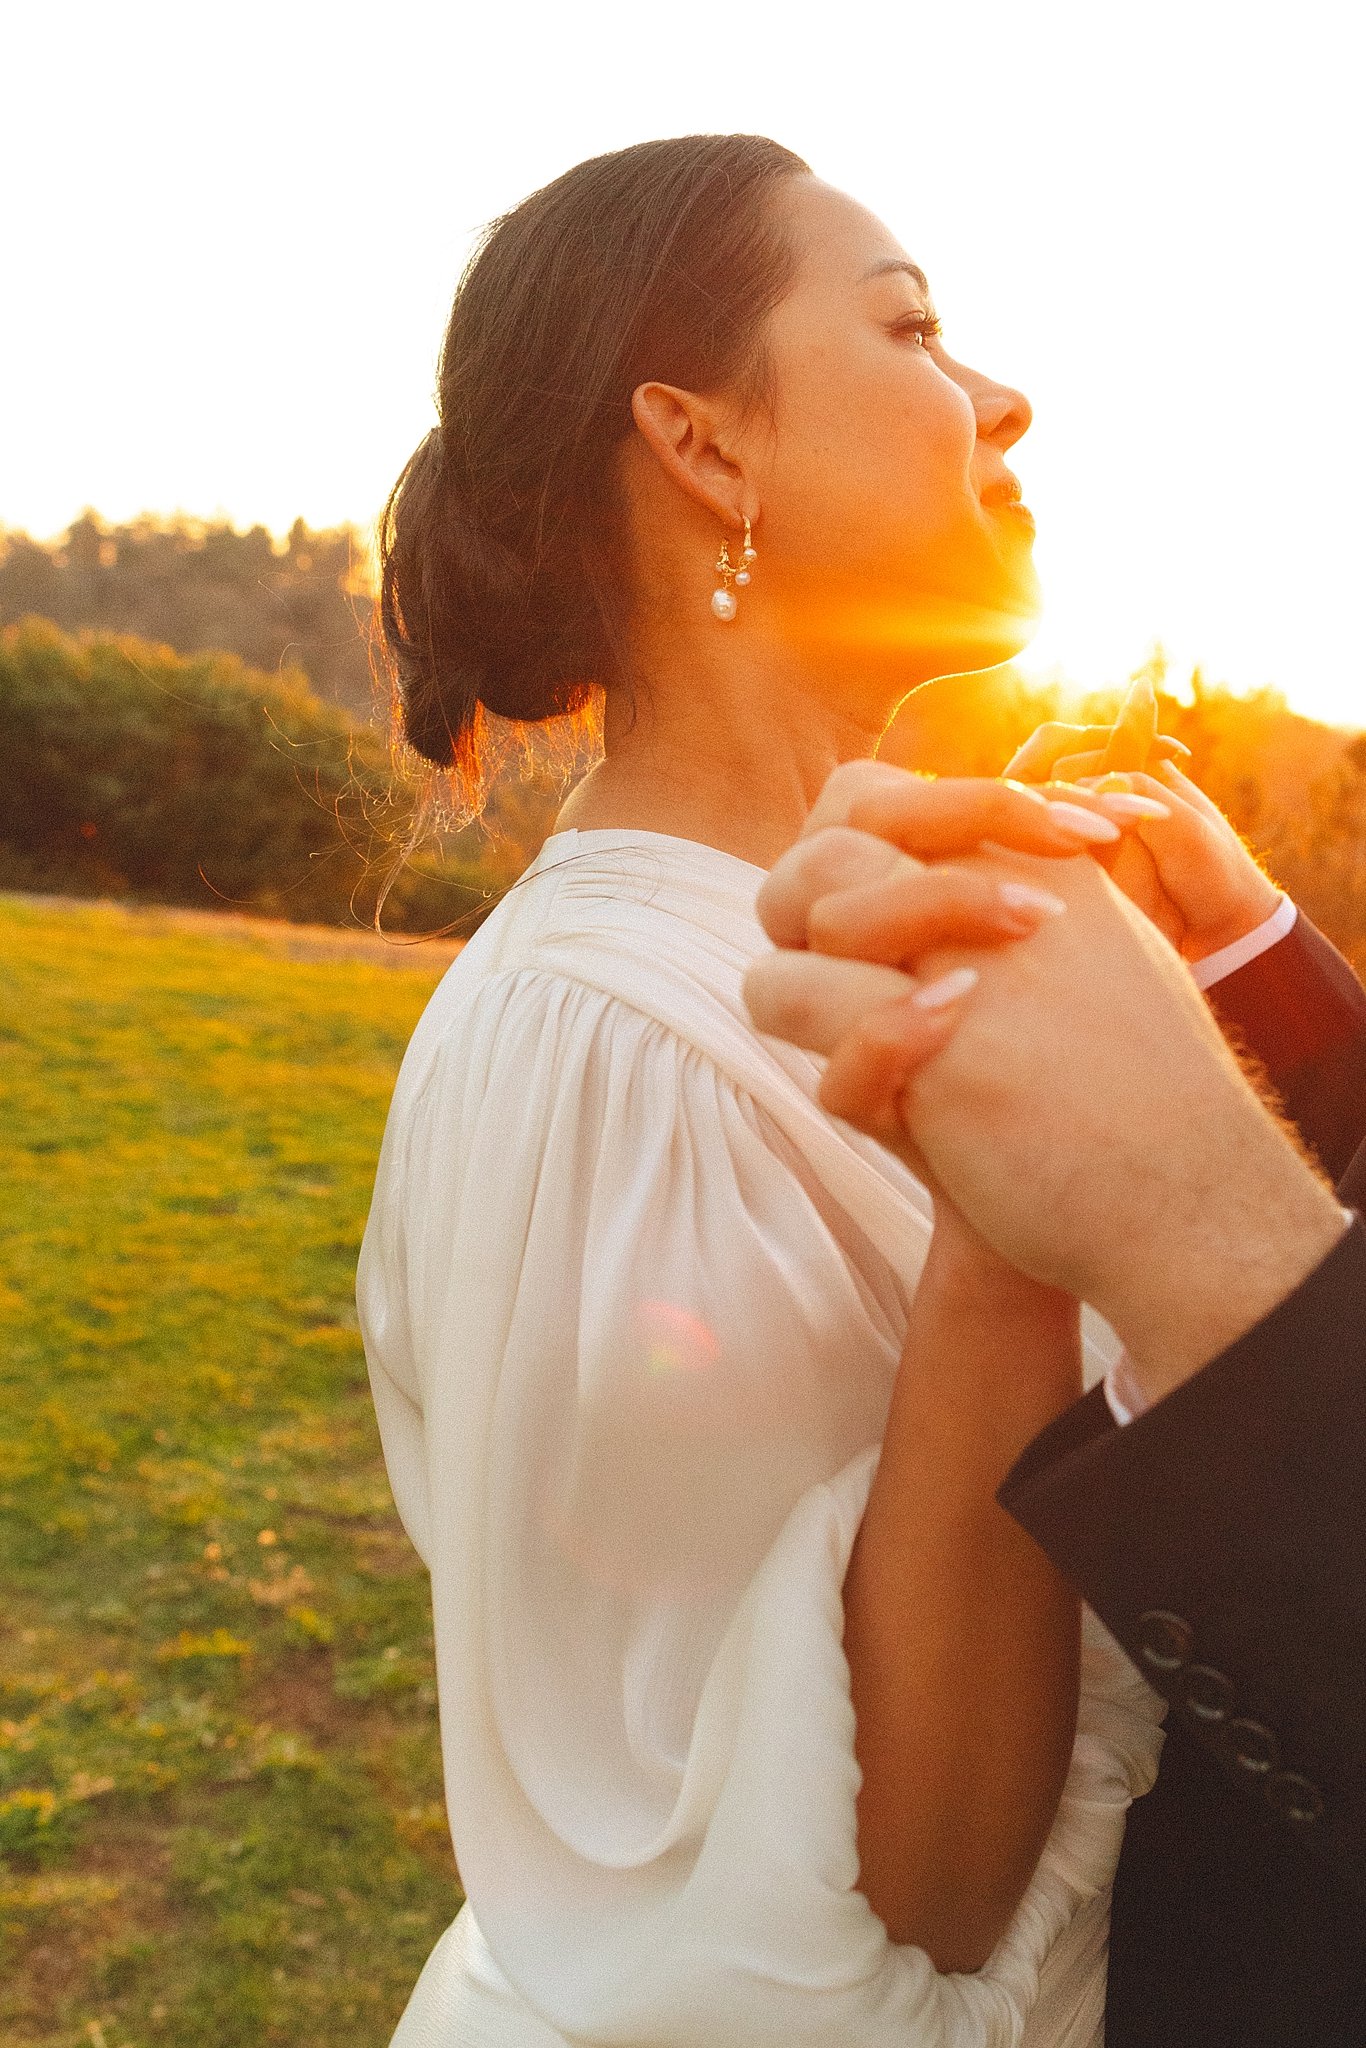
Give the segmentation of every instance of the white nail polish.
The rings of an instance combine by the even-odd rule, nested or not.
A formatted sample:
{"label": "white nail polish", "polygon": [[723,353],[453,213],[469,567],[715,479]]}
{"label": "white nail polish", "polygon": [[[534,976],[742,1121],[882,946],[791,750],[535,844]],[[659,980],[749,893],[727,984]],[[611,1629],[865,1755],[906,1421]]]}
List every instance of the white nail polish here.
{"label": "white nail polish", "polygon": [[1104,806],[1107,815],[1123,819],[1147,818],[1152,819],[1169,818],[1172,814],[1170,806],[1157,800],[1137,794],[1120,792],[1107,793],[1102,791],[1097,793],[1097,802]]}
{"label": "white nail polish", "polygon": [[911,998],[912,1003],[923,1010],[936,1011],[947,1007],[967,994],[975,987],[981,978],[977,969],[961,967],[949,971],[935,980],[918,987]]}
{"label": "white nail polish", "polygon": [[1120,829],[1112,820],[1065,801],[1049,801],[1048,808],[1051,819],[1061,830],[1083,842],[1093,844],[1112,843],[1122,836]]}
{"label": "white nail polish", "polygon": [[1052,918],[1066,913],[1067,905],[1063,900],[1052,893],[1025,883],[1009,881],[998,885],[999,898],[1009,909],[1034,911]]}

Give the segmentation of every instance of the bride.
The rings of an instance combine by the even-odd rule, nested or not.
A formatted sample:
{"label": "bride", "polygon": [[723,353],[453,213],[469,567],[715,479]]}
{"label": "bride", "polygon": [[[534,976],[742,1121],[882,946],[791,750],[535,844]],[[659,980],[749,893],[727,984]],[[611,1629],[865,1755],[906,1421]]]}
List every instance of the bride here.
{"label": "bride", "polygon": [[[467,1904],[431,1954],[395,2043],[796,2048],[1093,2048],[1101,2040],[1109,1889],[1129,1802],[1152,1784],[1160,1740],[1156,1698],[993,1498],[1016,1454],[1112,1360],[1106,1328],[999,1262],[898,1160],[818,1108],[819,1062],[751,1030],[739,990],[761,950],[755,893],[837,764],[871,754],[907,691],[929,678],[999,663],[1024,644],[1036,606],[1031,523],[1004,457],[1031,419],[1024,397],[953,359],[921,272],[880,222],[768,140],[715,135],[644,144],[577,166],[493,226],[459,286],[440,365],[439,424],[407,464],[384,517],[382,616],[408,739],[476,805],[492,753],[521,722],[602,708],[604,758],[572,794],[541,853],[449,970],[413,1036],[394,1094],[361,1261],[359,1301],[376,1405],[398,1510],[432,1577],[446,1795]],[[1169,920],[1183,887],[1129,835],[1155,799],[967,780],[926,786],[924,855],[996,843],[1063,858],[1094,850]],[[944,936],[1007,944],[1063,909],[1044,889],[962,877]],[[1186,896],[1182,941],[1192,959],[1265,919],[1269,886],[1241,853],[1217,911]],[[963,984],[952,976],[922,996],[949,1021]]]}

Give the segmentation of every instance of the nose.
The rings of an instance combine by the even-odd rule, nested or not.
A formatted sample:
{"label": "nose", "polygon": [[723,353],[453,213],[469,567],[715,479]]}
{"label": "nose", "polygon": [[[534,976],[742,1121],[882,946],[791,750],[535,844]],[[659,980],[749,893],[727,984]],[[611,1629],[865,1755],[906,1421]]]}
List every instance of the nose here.
{"label": "nose", "polygon": [[976,415],[978,438],[989,442],[1001,450],[1009,449],[1023,436],[1032,422],[1033,414],[1028,398],[1018,390],[973,372],[969,389]]}

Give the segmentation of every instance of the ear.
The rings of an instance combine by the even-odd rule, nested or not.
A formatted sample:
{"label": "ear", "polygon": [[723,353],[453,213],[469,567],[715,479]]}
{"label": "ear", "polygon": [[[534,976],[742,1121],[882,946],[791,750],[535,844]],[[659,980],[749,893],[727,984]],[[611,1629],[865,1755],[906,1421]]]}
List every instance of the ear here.
{"label": "ear", "polygon": [[634,422],[647,448],[671,483],[725,525],[738,528],[745,516],[756,518],[740,465],[725,451],[722,420],[713,402],[678,387],[652,382],[636,387],[631,402]]}

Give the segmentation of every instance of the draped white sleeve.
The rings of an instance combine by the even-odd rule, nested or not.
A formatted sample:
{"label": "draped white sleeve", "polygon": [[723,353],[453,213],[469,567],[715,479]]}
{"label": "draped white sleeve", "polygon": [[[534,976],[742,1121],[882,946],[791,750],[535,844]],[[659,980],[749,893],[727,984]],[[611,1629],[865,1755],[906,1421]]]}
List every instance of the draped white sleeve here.
{"label": "draped white sleeve", "polygon": [[1093,2048],[1103,1997],[1105,1908],[1128,1800],[1152,1781],[1158,1740],[1154,1697],[1094,1624],[1089,1635],[1081,1728],[1060,1815],[1026,1899],[985,1971],[940,1977],[920,1950],[892,1945],[857,1889],[853,1731],[840,1588],[871,1478],[928,1222],[924,1191],[890,1159],[823,1117],[812,1101],[815,1064],[756,1040],[737,1001],[758,872],[707,850],[664,839],[640,861],[549,871],[564,845],[630,856],[635,835],[556,835],[520,905],[504,905],[448,975],[411,1046],[391,1113],[361,1269],[362,1319],[386,1457],[400,1513],[432,1576],[446,1795],[468,1907],[428,1965],[396,2038],[403,2044],[577,2042],[679,2048],[740,2044],[1015,2048],[1047,2011],[1049,2048]]}

